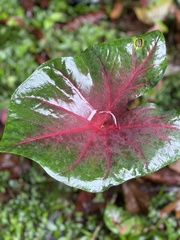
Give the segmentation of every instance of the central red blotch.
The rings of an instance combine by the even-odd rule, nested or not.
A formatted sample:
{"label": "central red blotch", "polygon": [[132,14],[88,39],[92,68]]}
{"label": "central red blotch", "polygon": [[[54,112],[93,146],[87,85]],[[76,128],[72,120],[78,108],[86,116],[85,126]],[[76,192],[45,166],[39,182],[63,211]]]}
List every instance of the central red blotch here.
{"label": "central red blotch", "polygon": [[98,128],[99,129],[106,129],[110,127],[116,127],[117,125],[117,121],[115,116],[112,112],[108,111],[98,111],[100,112],[96,112],[91,119],[90,124],[90,125],[94,125],[93,126]]}

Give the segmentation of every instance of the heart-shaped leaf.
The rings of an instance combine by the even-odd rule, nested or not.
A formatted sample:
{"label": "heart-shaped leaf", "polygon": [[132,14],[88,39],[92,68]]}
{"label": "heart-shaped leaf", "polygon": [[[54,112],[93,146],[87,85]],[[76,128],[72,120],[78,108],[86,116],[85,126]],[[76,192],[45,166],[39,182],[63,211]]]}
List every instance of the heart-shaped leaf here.
{"label": "heart-shaped leaf", "polygon": [[51,60],[40,66],[14,93],[11,100],[5,131],[0,147],[0,151],[19,154],[32,159],[39,163],[52,177],[71,186],[95,192],[102,191],[113,185],[119,184],[131,178],[144,175],[155,171],[180,157],[180,124],[179,117],[171,113],[164,113],[152,104],[143,105],[132,110],[127,109],[129,102],[145,93],[149,89],[153,87],[162,77],[166,67],[166,57],[165,42],[162,34],[157,30],[138,37],[120,39],[94,45],[75,57],[65,57]]}

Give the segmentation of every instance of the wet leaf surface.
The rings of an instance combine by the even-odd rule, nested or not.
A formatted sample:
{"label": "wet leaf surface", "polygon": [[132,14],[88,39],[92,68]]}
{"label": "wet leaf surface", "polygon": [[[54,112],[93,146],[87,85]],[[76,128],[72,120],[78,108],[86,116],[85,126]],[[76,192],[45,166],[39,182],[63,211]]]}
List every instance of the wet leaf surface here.
{"label": "wet leaf surface", "polygon": [[128,107],[130,102],[143,94],[157,83],[162,77],[166,67],[166,55],[164,38],[158,30],[138,37],[120,39],[94,45],[75,57],[64,57],[51,60],[41,66],[17,89],[12,97],[4,136],[0,146],[0,150],[19,154],[32,159],[39,163],[52,177],[69,185],[89,191],[96,192],[102,191],[113,185],[117,185],[127,180],[153,172],[177,159],[180,155],[180,143],[179,118],[173,113],[164,113],[153,104],[142,105],[129,111]]}

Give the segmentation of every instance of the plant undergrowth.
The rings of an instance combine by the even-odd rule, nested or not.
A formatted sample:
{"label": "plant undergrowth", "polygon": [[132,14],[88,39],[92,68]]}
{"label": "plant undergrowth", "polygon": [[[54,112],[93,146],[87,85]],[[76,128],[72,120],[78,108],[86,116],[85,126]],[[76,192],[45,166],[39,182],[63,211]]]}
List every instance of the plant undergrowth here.
{"label": "plant undergrowth", "polygon": [[[29,171],[21,178],[13,180],[8,180],[8,172],[1,174],[0,178],[3,183],[1,186],[1,190],[5,191],[5,189],[11,190],[12,198],[5,204],[0,203],[0,210],[1,214],[0,223],[0,233],[1,231],[0,239],[5,240],[14,240],[25,239],[29,240],[52,239],[56,240],[57,239],[65,240],[76,239],[88,240],[92,235],[95,228],[102,220],[102,211],[100,215],[88,216],[84,219],[83,212],[75,212],[75,202],[77,195],[77,190],[63,185],[51,179],[44,175],[42,170],[34,164]],[[110,240],[114,236],[104,227],[100,232],[99,239],[105,239]],[[20,191],[17,193],[17,188]]]}
{"label": "plant undergrowth", "polygon": [[[116,240],[120,239],[125,240],[137,239],[146,240],[152,239],[157,240],[176,240],[180,235],[180,231],[177,227],[177,221],[173,213],[166,217],[160,217],[159,210],[167,203],[176,199],[175,195],[175,191],[171,192],[166,190],[165,186],[160,189],[159,193],[151,198],[147,214],[135,214],[137,223],[139,221],[142,226],[139,226],[142,230],[141,234],[120,234],[122,235],[115,234],[112,227],[109,228],[107,221],[103,222],[103,217],[106,214],[108,206],[100,210],[99,214],[85,215],[81,212],[75,211],[76,207],[75,203],[77,199],[78,191],[55,181],[46,176],[41,168],[34,163],[32,166],[21,178],[8,180],[8,172],[1,172],[0,178],[2,183],[1,186],[1,191],[9,190],[7,191],[11,193],[11,199],[5,204],[0,203],[0,240],[18,240],[22,239],[31,240],[42,240],[96,240]],[[122,208],[123,202],[116,199],[116,212],[118,212],[121,208],[124,213],[124,219],[120,219],[123,221],[125,220],[131,222],[133,215]],[[101,192],[95,196],[94,202],[105,202],[106,198]],[[111,201],[110,199],[107,203],[108,205]]]}
{"label": "plant undergrowth", "polygon": [[38,6],[33,7],[30,17],[24,10],[17,0],[6,1],[2,0],[0,8],[0,36],[1,40],[0,59],[0,76],[1,80],[0,97],[0,101],[10,98],[11,95],[14,89],[36,69],[39,64],[37,57],[46,52],[48,59],[57,57],[74,55],[91,45],[98,42],[114,38],[117,38],[125,34],[122,32],[117,32],[114,28],[109,29],[109,25],[106,18],[101,20],[98,25],[89,25],[88,23],[84,24],[81,28],[77,28],[72,31],[68,31],[65,27],[58,27],[54,24],[58,22],[62,24],[81,13],[83,8],[83,13],[95,10],[101,7],[101,5],[93,4],[87,6],[86,2],[79,4],[75,7],[68,5],[67,1],[63,0],[61,1],[51,0],[48,9],[43,9],[42,7]]}

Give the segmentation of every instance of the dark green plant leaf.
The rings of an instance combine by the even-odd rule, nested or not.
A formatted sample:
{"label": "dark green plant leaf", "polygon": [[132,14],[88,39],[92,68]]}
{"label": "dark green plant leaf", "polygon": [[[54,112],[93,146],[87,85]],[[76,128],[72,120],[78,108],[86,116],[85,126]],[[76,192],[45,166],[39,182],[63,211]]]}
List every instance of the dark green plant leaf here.
{"label": "dark green plant leaf", "polygon": [[180,124],[179,117],[170,113],[164,113],[152,104],[144,105],[128,111],[129,102],[145,93],[149,89],[153,87],[162,77],[166,67],[166,53],[163,35],[157,30],[138,37],[120,39],[94,45],[75,57],[64,57],[51,60],[42,65],[16,90],[11,99],[5,132],[0,147],[1,151],[19,154],[32,159],[37,162],[54,178],[71,186],[95,192],[102,191],[113,185],[119,184],[131,178],[144,175],[155,171],[180,157]]}

